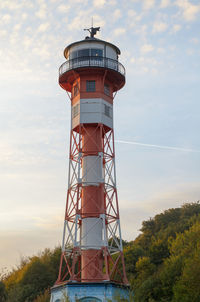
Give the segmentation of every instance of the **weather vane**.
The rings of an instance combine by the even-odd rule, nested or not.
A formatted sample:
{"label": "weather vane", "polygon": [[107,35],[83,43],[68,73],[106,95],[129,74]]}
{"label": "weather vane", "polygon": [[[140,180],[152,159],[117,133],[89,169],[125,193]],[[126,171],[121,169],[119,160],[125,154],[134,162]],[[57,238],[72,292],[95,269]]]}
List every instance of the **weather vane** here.
{"label": "weather vane", "polygon": [[83,30],[86,30],[90,32],[90,37],[93,38],[94,38],[94,37],[97,33],[97,31],[100,31],[100,27],[95,27],[91,26],[93,27],[87,29],[87,28]]}

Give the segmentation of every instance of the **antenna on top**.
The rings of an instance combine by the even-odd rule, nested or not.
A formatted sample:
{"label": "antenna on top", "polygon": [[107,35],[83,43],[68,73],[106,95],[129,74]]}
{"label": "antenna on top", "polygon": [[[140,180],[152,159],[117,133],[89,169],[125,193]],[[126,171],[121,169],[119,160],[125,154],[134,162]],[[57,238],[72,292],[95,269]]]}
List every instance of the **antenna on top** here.
{"label": "antenna on top", "polygon": [[90,37],[93,38],[94,38],[94,37],[97,33],[97,31],[100,31],[100,27],[93,27],[93,17],[92,20],[92,27],[87,29],[83,29],[89,31],[90,33]]}

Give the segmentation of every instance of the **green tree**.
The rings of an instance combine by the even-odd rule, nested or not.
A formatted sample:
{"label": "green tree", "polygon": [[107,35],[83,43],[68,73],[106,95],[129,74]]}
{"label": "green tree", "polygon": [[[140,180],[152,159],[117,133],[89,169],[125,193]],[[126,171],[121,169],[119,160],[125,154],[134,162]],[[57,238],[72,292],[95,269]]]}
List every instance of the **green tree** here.
{"label": "green tree", "polygon": [[50,300],[50,292],[47,288],[47,290],[45,290],[42,294],[38,295],[36,299],[35,298],[34,302],[49,302]]}
{"label": "green tree", "polygon": [[55,248],[52,252],[48,249],[44,250],[40,255],[32,257],[28,259],[23,259],[20,264],[18,268],[14,270],[5,278],[4,283],[6,287],[8,295],[8,302],[33,302],[40,294],[44,293],[45,290],[53,285],[57,277],[61,250],[60,248]]}
{"label": "green tree", "polygon": [[[132,244],[133,248],[137,246],[137,250],[142,254],[137,256],[139,259],[136,263],[133,257],[133,264],[128,265],[131,269],[129,276],[134,292],[136,302],[151,301],[167,302],[176,301],[180,301],[180,297],[184,293],[179,290],[183,288],[183,284],[182,277],[187,260],[193,255],[193,252],[196,248],[199,241],[200,244],[200,237],[199,233],[200,227],[200,207],[199,203],[185,204],[182,208],[168,210],[143,223],[141,233]],[[125,250],[125,258],[128,263],[131,263],[131,253],[126,255],[127,247]],[[174,301],[175,294],[178,295],[178,291],[182,293]]]}
{"label": "green tree", "polygon": [[170,258],[164,261],[164,263],[159,272],[159,278],[162,285],[162,299],[164,299],[163,301],[171,302],[172,301],[173,293],[173,287],[175,283],[179,280],[182,270],[182,257],[176,256],[171,256]]}
{"label": "green tree", "polygon": [[[134,291],[134,302],[195,302],[199,301],[200,293],[199,289],[200,279],[200,265],[199,261],[200,257],[200,205],[198,201],[197,203],[186,204],[179,208],[167,210],[142,223],[141,234],[134,241],[128,242],[124,242],[124,254],[128,278]],[[20,265],[9,273],[1,274],[0,293],[0,297],[6,302],[46,302],[49,298],[48,288],[52,286],[57,278],[61,252],[61,248],[55,248],[54,250],[46,249],[37,256],[22,259]],[[8,297],[5,299],[5,291]]]}
{"label": "green tree", "polygon": [[200,300],[200,246],[198,246],[198,247],[193,254],[189,258],[185,260],[184,265],[183,271],[181,277],[174,286],[173,288],[174,294],[173,302],[179,302],[180,300],[183,302],[199,302]]}
{"label": "green tree", "polygon": [[7,297],[6,289],[4,283],[0,281],[0,302],[5,302]]}
{"label": "green tree", "polygon": [[135,244],[134,245],[132,241],[131,243],[124,248],[124,256],[126,267],[126,269],[127,275],[130,279],[131,275],[136,274],[136,264],[139,258],[145,255],[145,253],[141,246]]}
{"label": "green tree", "polygon": [[20,284],[23,289],[23,299],[31,302],[32,301],[37,297],[38,293],[42,292],[45,288],[48,288],[51,282],[51,274],[49,270],[49,267],[44,263],[37,257],[34,258],[36,259],[32,259],[32,260],[28,266],[27,270],[25,272],[21,281],[20,280]]}
{"label": "green tree", "polygon": [[152,263],[156,264],[157,265],[161,264],[168,256],[169,258],[169,254],[168,243],[167,244],[166,240],[160,239],[153,239],[151,245],[149,249],[149,255],[151,259]]}

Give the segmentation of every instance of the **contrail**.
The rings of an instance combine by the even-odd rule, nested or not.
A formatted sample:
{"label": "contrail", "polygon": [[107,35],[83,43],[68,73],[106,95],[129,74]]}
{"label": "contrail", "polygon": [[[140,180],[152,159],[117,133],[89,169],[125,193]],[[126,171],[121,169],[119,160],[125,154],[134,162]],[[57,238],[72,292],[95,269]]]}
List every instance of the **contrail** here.
{"label": "contrail", "polygon": [[189,149],[177,147],[167,146],[160,145],[150,144],[141,143],[132,141],[116,140],[115,141],[116,143],[120,143],[136,145],[149,147],[163,149],[174,150],[188,152],[200,152],[200,150]]}

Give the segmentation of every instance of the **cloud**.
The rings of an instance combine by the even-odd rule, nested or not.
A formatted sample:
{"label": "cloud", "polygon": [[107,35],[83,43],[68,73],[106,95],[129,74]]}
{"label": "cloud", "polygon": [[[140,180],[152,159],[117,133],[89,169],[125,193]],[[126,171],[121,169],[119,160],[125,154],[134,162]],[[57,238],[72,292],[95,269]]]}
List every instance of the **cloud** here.
{"label": "cloud", "polygon": [[32,218],[34,222],[35,226],[42,230],[48,230],[49,232],[52,230],[57,228],[63,224],[63,212],[65,211],[58,211],[58,209],[57,208],[53,214],[52,213],[48,215],[38,216],[32,217]]}
{"label": "cloud", "polygon": [[200,192],[200,188],[199,183],[191,183],[187,182],[185,183],[179,183],[173,186],[168,188],[168,191],[162,191],[154,193],[149,199],[149,208],[155,209],[154,210],[156,214],[160,212],[159,211],[163,209],[164,210],[175,206],[176,208],[178,205],[182,205],[185,203],[192,202],[196,202],[199,200]]}
{"label": "cloud", "polygon": [[117,4],[116,0],[109,0],[108,4],[109,2],[109,5],[111,5],[113,6]]}
{"label": "cloud", "polygon": [[160,53],[164,53],[165,51],[165,49],[161,47],[159,47],[158,49],[157,47],[157,52]]}
{"label": "cloud", "polygon": [[67,26],[69,30],[77,30],[77,28],[82,28],[82,24],[89,24],[88,20],[88,16],[83,12],[85,11],[79,11],[78,13],[71,21]]}
{"label": "cloud", "polygon": [[[141,56],[137,57],[130,57],[127,61],[128,68],[130,68],[129,73],[130,71],[132,72],[142,74],[146,73],[157,74],[158,72],[158,67],[161,63],[153,57],[151,56]],[[133,64],[134,64],[134,70],[131,66],[130,63]],[[122,143],[122,139],[121,141],[120,139],[120,143]],[[126,142],[124,141],[123,141],[124,144]],[[155,49],[156,51],[158,50],[156,49]],[[118,142],[118,141],[119,140],[115,141]],[[127,143],[128,145],[128,142]]]}
{"label": "cloud", "polygon": [[100,15],[96,14],[91,15],[91,11],[86,11],[82,10],[77,13],[77,14],[67,26],[69,30],[74,30],[72,31],[79,29],[79,28],[83,28],[83,25],[84,23],[86,28],[91,26],[91,16],[93,16],[93,22],[95,27],[96,25],[101,27],[105,26],[105,18]]}
{"label": "cloud", "polygon": [[140,25],[135,27],[135,32],[140,38],[143,37],[143,38],[146,37],[147,32],[148,28],[146,24],[145,24],[141,26]]}
{"label": "cloud", "polygon": [[109,5],[113,6],[116,5],[116,0],[93,0],[93,4],[95,8],[103,8],[106,4],[106,6]]}
{"label": "cloud", "polygon": [[128,11],[128,16],[131,17],[135,17],[137,15],[135,10],[131,9],[129,10]]}
{"label": "cloud", "polygon": [[194,49],[187,49],[186,52],[188,55],[193,55],[195,53]]}
{"label": "cloud", "polygon": [[29,257],[38,254],[42,250],[46,248],[53,248],[61,244],[62,232],[62,226],[58,227],[50,231],[44,230],[29,230],[17,231],[14,229],[9,232],[0,233],[1,238],[0,261],[0,268],[4,268],[6,267],[8,271],[20,263],[20,259],[24,257]]}
{"label": "cloud", "polygon": [[101,28],[105,26],[106,22],[104,17],[100,15],[97,14],[93,14],[93,22],[95,27],[96,25],[101,27]]}
{"label": "cloud", "polygon": [[7,36],[7,32],[4,28],[4,30],[0,30],[0,37],[6,37]]}
{"label": "cloud", "polygon": [[28,16],[26,13],[22,13],[21,18],[22,20],[26,20]]}
{"label": "cloud", "polygon": [[38,11],[37,11],[35,15],[39,18],[41,19],[45,19],[47,14],[46,9],[42,8]]}
{"label": "cloud", "polygon": [[116,9],[113,13],[113,16],[115,20],[119,19],[121,16],[121,10],[120,9]]}
{"label": "cloud", "polygon": [[12,146],[7,146],[3,145],[5,146],[1,146],[0,158],[0,162],[1,166],[9,167],[11,164],[13,169],[18,166],[19,167],[31,165],[31,164],[36,165],[40,162],[44,160],[45,159],[41,157],[43,156],[36,156],[38,155],[34,154],[34,151],[25,151],[14,145]]}
{"label": "cloud", "polygon": [[114,31],[114,35],[117,36],[119,36],[125,34],[126,30],[125,28],[119,27],[121,28],[116,28]]}
{"label": "cloud", "polygon": [[154,47],[150,44],[144,44],[141,48],[141,52],[143,53],[147,53],[153,51],[154,49]]}
{"label": "cloud", "polygon": [[17,24],[13,27],[13,31],[19,31],[20,30],[22,25],[21,24]]}
{"label": "cloud", "polygon": [[177,0],[175,3],[175,5],[179,7],[182,11],[183,15],[183,18],[187,21],[194,21],[196,19],[197,15],[200,11],[200,4],[198,5],[193,4],[187,0]]}
{"label": "cloud", "polygon": [[39,9],[35,14],[38,18],[43,19],[45,19],[47,16],[47,7],[46,3],[42,0],[37,0],[37,1],[39,4]]}
{"label": "cloud", "polygon": [[34,253],[38,253],[39,250],[48,247],[53,247],[61,242],[64,218],[64,203],[55,206],[53,205],[46,207],[41,203],[39,208],[36,201],[33,206],[25,204],[16,206],[14,204],[9,208],[4,202],[3,209],[1,209],[0,218],[0,236],[1,240],[0,253],[0,269],[4,266],[9,268],[13,265],[17,265],[20,255],[26,256],[30,256]]}
{"label": "cloud", "polygon": [[22,42],[25,47],[26,50],[27,48],[28,50],[29,46],[31,46],[33,42],[31,38],[29,37],[31,36],[25,36]]}
{"label": "cloud", "polygon": [[99,8],[101,8],[105,5],[106,1],[107,0],[93,0],[93,3],[94,7]]}
{"label": "cloud", "polygon": [[175,34],[176,32],[180,31],[182,26],[179,24],[174,24],[172,30]]}
{"label": "cloud", "polygon": [[120,213],[123,237],[127,240],[132,240],[139,235],[139,231],[142,225],[142,222],[148,220],[158,214],[170,208],[174,208],[181,207],[185,203],[197,202],[199,200],[200,192],[200,183],[185,183],[172,186],[167,185],[162,190],[150,195],[146,198],[143,198],[137,201],[132,198],[129,201],[127,200],[120,204]]}
{"label": "cloud", "polygon": [[168,25],[166,23],[162,22],[155,22],[153,25],[152,33],[153,32],[154,33],[158,33],[163,32],[167,29]]}
{"label": "cloud", "polygon": [[119,140],[115,140],[115,142],[119,143],[130,144],[141,146],[153,148],[165,149],[172,150],[187,152],[195,152],[200,153],[200,150],[191,149],[187,148],[179,147],[168,146],[152,144],[148,144],[136,142],[130,141]]}
{"label": "cloud", "polygon": [[32,49],[34,50],[32,50],[34,54],[35,54],[41,58],[44,59],[49,59],[49,58],[51,55],[51,53],[50,53],[48,45],[44,45],[41,47],[36,47]]}
{"label": "cloud", "polygon": [[65,14],[66,13],[70,10],[70,5],[66,5],[62,4],[57,7],[58,12]]}
{"label": "cloud", "polygon": [[143,8],[144,10],[148,10],[154,7],[155,3],[155,0],[143,0]]}
{"label": "cloud", "polygon": [[38,32],[46,32],[47,30],[50,26],[50,24],[48,23],[42,23],[38,28]]}
{"label": "cloud", "polygon": [[[68,1],[74,4],[75,3],[83,3],[83,0],[70,0]],[[84,0],[84,1],[85,6],[88,2],[88,0]],[[53,0],[56,1],[58,0]]]}
{"label": "cloud", "polygon": [[20,4],[20,1],[15,1],[3,0],[5,1],[0,1],[0,9],[5,9],[13,11],[14,10],[19,9],[22,5],[23,7],[23,5],[22,1],[23,2],[22,0]]}
{"label": "cloud", "polygon": [[160,8],[161,6],[161,8],[165,8],[169,6],[171,4],[170,1],[171,0],[161,0]]}
{"label": "cloud", "polygon": [[197,38],[193,38],[189,41],[192,43],[196,45],[199,44],[199,39]]}
{"label": "cloud", "polygon": [[7,24],[10,23],[11,19],[11,15],[7,14],[6,14],[2,16],[1,21],[3,24]]}

